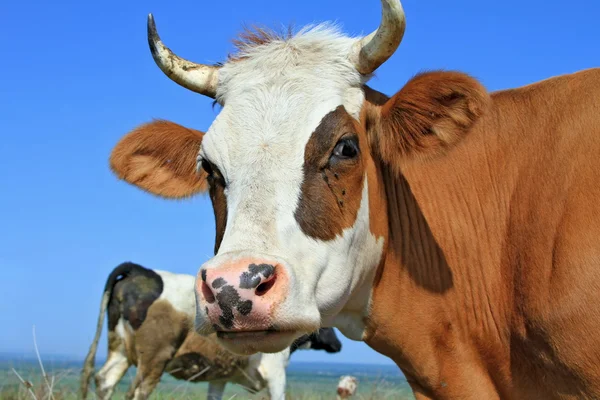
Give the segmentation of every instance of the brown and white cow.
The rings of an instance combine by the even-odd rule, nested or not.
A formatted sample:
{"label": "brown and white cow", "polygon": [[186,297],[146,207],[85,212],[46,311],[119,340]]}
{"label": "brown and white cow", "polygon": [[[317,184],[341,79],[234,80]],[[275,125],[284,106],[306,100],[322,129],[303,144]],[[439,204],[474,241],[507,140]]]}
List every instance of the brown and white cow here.
{"label": "brown and white cow", "polygon": [[160,42],[153,20],[149,18],[149,41],[155,61],[170,78],[187,88],[216,99],[223,109],[205,134],[167,121],[153,121],[134,130],[117,143],[110,160],[112,169],[121,178],[159,197],[180,198],[209,190],[216,221],[216,255],[200,268],[196,288],[198,307],[196,327],[201,334],[217,333],[223,344],[240,353],[281,351],[300,335],[322,326],[337,326],[347,337],[365,341],[374,349],[392,358],[402,368],[418,399],[571,398],[600,398],[600,175],[600,69],[556,77],[521,88],[489,93],[477,80],[458,72],[427,72],[416,76],[391,98],[366,86],[371,73],[393,53],[402,38],[405,22],[398,0],[382,0],[383,18],[379,30],[362,39],[349,38],[324,24],[287,37],[264,33],[246,33],[238,42],[239,51],[220,66],[199,65],[177,57]]}
{"label": "brown and white cow", "polygon": [[180,380],[209,383],[207,399],[221,400],[227,382],[239,384],[249,391],[256,393],[266,388],[271,399],[284,400],[286,385],[286,370],[291,354],[298,349],[324,350],[329,353],[338,353],[342,346],[333,329],[325,327],[310,335],[303,336],[281,352],[270,354],[257,353],[250,356],[235,355],[219,344],[215,335],[202,336],[193,331],[195,311],[194,276],[144,268],[136,263],[125,262],[113,269],[107,280],[102,298],[95,337],[85,361],[81,377],[81,398],[87,398],[89,381],[93,372],[96,351],[106,311],[108,322],[108,357],[101,369],[95,374],[96,392],[98,398],[104,400],[111,398],[114,389],[131,365],[137,366],[137,372],[126,397],[137,400],[148,398],[165,372]]}
{"label": "brown and white cow", "polygon": [[349,375],[345,375],[340,377],[337,388],[336,393],[337,391],[336,399],[339,400],[346,399],[352,397],[356,392],[358,384],[358,381],[356,377]]}

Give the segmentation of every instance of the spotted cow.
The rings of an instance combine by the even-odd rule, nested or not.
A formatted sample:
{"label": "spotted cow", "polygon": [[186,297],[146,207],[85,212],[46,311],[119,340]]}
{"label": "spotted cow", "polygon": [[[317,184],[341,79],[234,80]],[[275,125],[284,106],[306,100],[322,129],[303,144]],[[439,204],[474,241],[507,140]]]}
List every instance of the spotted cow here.
{"label": "spotted cow", "polygon": [[109,164],[119,178],[164,198],[180,198],[209,191],[216,223],[215,256],[200,267],[195,289],[198,303],[195,327],[202,336],[216,333],[221,343],[239,354],[282,351],[301,335],[322,326],[336,326],[349,338],[360,340],[393,359],[404,372],[418,399],[600,398],[600,190],[600,69],[591,69],[552,78],[523,87],[490,93],[474,78],[463,73],[432,71],[416,75],[391,97],[367,86],[372,73],[394,53],[404,35],[405,17],[399,0],[384,0],[380,28],[365,37],[352,38],[324,23],[287,36],[263,30],[246,32],[236,41],[238,50],[220,65],[198,64],[179,58],[161,42],[152,16],[148,25],[150,49],[157,64],[177,84],[215,99],[221,111],[205,133],[165,121],[148,122],[129,133],[114,147]]}
{"label": "spotted cow", "polygon": [[108,357],[101,369],[95,374],[96,394],[99,399],[107,399],[112,396],[114,389],[131,365],[137,366],[137,372],[126,397],[136,399],[147,399],[165,372],[180,380],[209,383],[208,400],[221,400],[226,383],[237,383],[254,394],[267,387],[271,399],[284,399],[286,383],[286,368],[291,354],[298,349],[314,349],[334,353],[340,352],[342,346],[333,329],[325,328],[304,336],[295,341],[291,347],[277,353],[242,356],[231,353],[218,343],[215,335],[202,336],[194,332],[195,301],[193,291],[195,276],[148,269],[134,263],[126,262],[116,267],[108,277],[102,299],[96,334],[84,364],[81,380],[81,398],[87,398],[89,380],[93,372],[96,351],[106,311],[108,319]]}

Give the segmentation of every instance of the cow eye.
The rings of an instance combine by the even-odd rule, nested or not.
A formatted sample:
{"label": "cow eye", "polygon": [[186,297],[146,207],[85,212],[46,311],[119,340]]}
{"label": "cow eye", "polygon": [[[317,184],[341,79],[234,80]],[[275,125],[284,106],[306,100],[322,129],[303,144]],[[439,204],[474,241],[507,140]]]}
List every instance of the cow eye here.
{"label": "cow eye", "polygon": [[359,151],[357,139],[356,137],[348,137],[346,138],[342,138],[336,145],[333,151],[332,157],[339,159],[351,159],[357,156]]}

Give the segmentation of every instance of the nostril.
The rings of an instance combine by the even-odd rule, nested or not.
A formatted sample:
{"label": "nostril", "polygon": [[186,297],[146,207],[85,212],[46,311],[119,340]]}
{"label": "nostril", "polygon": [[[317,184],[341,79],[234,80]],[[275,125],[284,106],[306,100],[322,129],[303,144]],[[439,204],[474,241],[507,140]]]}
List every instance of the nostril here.
{"label": "nostril", "polygon": [[202,282],[202,289],[201,287],[203,297],[207,303],[211,304],[215,302],[215,297],[212,291],[206,282]]}
{"label": "nostril", "polygon": [[258,286],[255,291],[256,296],[262,296],[266,294],[273,286],[275,283],[276,279],[276,275],[272,275],[271,279],[265,282],[263,282],[259,285]]}

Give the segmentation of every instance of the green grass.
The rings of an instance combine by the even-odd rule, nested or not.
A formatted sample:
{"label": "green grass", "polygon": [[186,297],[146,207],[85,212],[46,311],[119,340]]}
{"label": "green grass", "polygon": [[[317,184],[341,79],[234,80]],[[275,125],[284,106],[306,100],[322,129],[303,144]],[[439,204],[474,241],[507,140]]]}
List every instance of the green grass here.
{"label": "green grass", "polygon": [[[378,374],[377,367],[361,366],[331,366],[320,364],[303,364],[299,366],[291,365],[288,369],[287,400],[311,400],[334,399],[339,376],[348,373],[358,376],[359,384],[355,399],[414,399],[413,395],[405,381],[396,373],[389,373],[394,369],[387,369]],[[35,361],[14,361],[0,361],[0,400],[30,400],[34,399],[73,400],[78,399],[79,375],[80,362],[55,362],[45,365],[46,379],[44,379],[39,364]],[[208,385],[204,383],[191,383],[178,381],[167,375],[163,375],[161,382],[151,396],[153,400],[170,400],[205,399]],[[249,393],[239,386],[228,384],[223,399],[267,399],[266,390],[254,395]],[[117,386],[113,399],[122,399],[136,370],[132,367]],[[25,380],[25,384],[20,381],[17,374]],[[88,399],[94,399],[96,395],[90,394]],[[51,387],[52,397],[48,396]],[[95,388],[92,382],[91,389]]]}

